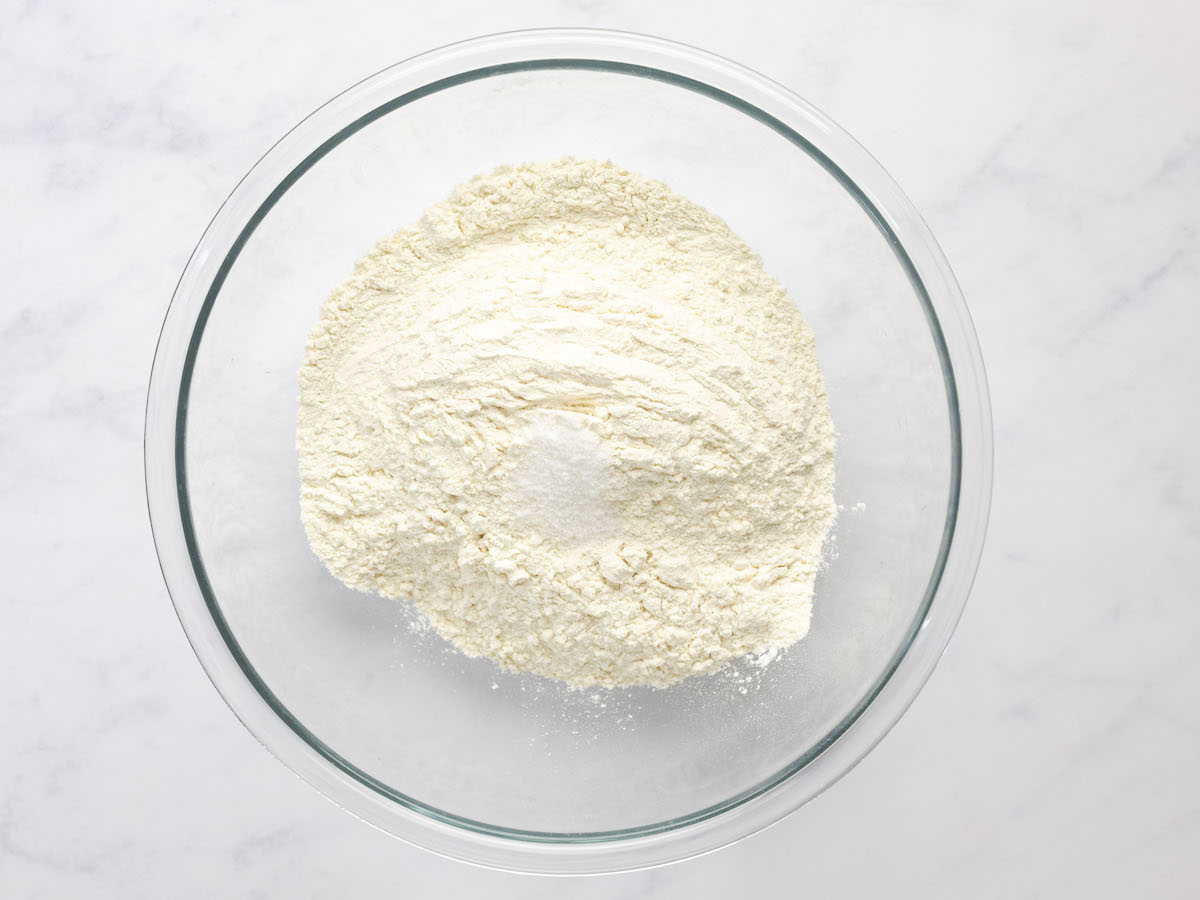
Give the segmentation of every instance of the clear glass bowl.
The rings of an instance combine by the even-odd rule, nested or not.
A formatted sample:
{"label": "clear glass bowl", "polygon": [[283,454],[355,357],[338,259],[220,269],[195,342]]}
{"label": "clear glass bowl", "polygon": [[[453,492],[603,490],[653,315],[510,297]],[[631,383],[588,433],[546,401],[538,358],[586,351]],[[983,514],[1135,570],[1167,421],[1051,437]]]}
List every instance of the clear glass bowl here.
{"label": "clear glass bowl", "polygon": [[[381,72],[329,102],[282,139],[239,184],[206,231],[182,275],[163,327],[150,384],[146,428],[147,493],[159,557],[178,615],[203,666],[234,712],[271,752],[329,798],[381,829],[446,855],[501,868],[554,873],[611,871],[664,863],[726,844],[778,820],[832,783],[878,742],[915,696],[941,655],[965,601],[983,543],[991,480],[990,417],[982,362],[962,297],[928,229],[880,166],[835,124],[788,91],[739,65],[675,43],[613,32],[558,30],[504,34],[443,48]],[[796,299],[816,335],[839,442],[836,495],[843,508],[817,592],[810,636],[765,668],[746,663],[663,690],[579,691],[463,657],[426,629],[406,605],[348,590],[331,577],[309,550],[299,518],[295,429],[298,365],[321,303],[374,241],[411,222],[463,180],[501,164],[569,156],[608,158],[663,182],[726,219]]]}

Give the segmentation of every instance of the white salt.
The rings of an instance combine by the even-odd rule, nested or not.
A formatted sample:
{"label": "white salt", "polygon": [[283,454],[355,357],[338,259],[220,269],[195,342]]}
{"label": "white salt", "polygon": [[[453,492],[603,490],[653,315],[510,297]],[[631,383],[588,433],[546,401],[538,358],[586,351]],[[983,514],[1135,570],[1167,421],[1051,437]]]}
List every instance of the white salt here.
{"label": "white salt", "polygon": [[608,486],[611,477],[607,451],[602,438],[588,427],[589,417],[576,413],[553,410],[538,411],[534,421],[524,432],[515,451],[520,457],[512,475],[512,491],[521,519],[545,538],[574,542],[597,540],[614,534],[618,524],[617,514],[609,498]]}

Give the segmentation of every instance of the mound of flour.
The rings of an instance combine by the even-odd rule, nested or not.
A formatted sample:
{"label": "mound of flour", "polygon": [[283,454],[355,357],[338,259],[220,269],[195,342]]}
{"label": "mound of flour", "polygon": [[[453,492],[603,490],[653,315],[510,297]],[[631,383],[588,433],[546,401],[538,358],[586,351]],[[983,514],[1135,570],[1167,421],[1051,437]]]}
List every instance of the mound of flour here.
{"label": "mound of flour", "polygon": [[582,686],[666,685],[688,676],[713,671],[738,656],[787,646],[806,634],[822,541],[832,521],[834,433],[811,334],[795,305],[726,224],[661,184],[607,163],[568,159],[499,170],[463,185],[413,226],[380,243],[326,302],[301,367],[298,436],[302,518],[312,547],[334,575],[354,587],[414,602],[436,629],[467,654]]}

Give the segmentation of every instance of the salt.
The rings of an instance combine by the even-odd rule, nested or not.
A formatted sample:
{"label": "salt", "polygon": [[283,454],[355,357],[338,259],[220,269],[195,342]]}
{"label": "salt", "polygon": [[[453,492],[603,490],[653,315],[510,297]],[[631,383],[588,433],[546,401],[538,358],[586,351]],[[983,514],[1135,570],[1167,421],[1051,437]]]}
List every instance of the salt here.
{"label": "salt", "polygon": [[545,539],[579,543],[604,539],[614,534],[619,522],[608,488],[611,476],[607,450],[602,437],[594,431],[595,418],[586,414],[556,410],[539,411],[514,448],[518,461],[512,473],[510,490],[521,520]]}

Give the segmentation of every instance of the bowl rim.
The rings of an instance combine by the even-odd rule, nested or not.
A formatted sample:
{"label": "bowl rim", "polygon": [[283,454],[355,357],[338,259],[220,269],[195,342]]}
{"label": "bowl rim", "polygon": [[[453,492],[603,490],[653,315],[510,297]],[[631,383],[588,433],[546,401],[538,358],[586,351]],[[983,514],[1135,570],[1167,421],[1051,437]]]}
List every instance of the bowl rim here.
{"label": "bowl rim", "polygon": [[[684,44],[625,32],[590,29],[537,29],[474,38],[424,53],[374,74],[325,103],[280,139],[243,177],[213,217],[183,270],[161,328],[148,389],[144,445],[147,501],[160,566],[182,627],[208,676],[234,714],[272,754],[330,800],[386,832],[443,855],[494,868],[550,874],[621,871],[662,864],[713,850],[761,830],[803,805],[855,766],[886,734],[912,702],[937,663],[962,612],[981,555],[990,503],[992,475],[991,415],[983,362],[966,304],[946,260],[925,223],[885,170],[846,132],[793,92],[741,65]],[[324,744],[279,702],[240,650],[209,585],[191,526],[184,450],[190,375],[208,314],[239,251],[277,200],[324,154],[364,125],[422,96],[492,75],[548,69],[594,69],[665,81],[734,107],[773,129],[816,158],[855,197],[888,239],[922,300],[942,364],[950,414],[953,467],[946,523],[939,557],[910,635],[872,690],[822,741],[766,781],[721,803],[669,821],[619,831],[565,834],[509,829],[459,817],[428,806],[377,781]]]}

